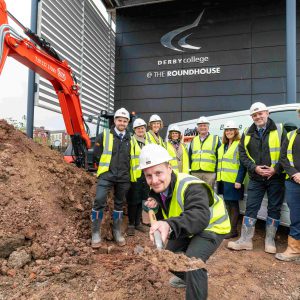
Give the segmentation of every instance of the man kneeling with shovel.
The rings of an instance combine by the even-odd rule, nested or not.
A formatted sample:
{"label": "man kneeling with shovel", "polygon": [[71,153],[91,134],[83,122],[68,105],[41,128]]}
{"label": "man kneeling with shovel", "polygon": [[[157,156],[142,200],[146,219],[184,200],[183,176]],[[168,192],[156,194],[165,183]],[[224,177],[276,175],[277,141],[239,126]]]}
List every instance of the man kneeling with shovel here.
{"label": "man kneeling with shovel", "polygon": [[[223,200],[218,195],[214,193],[210,186],[196,177],[181,173],[175,174],[168,162],[172,159],[165,148],[154,144],[150,144],[143,147],[140,156],[140,168],[144,172],[147,183],[151,189],[148,200],[144,203],[144,210],[151,209],[155,211],[160,211],[164,219],[153,224],[150,230],[150,237],[153,242],[154,236],[154,231],[159,230],[164,244],[169,238],[166,249],[175,252],[183,252],[189,257],[199,258],[205,262],[217,249],[221,243],[225,234],[230,233],[230,223]],[[186,287],[186,300],[207,299],[208,287],[207,271],[204,268],[183,273],[174,272],[175,276],[170,279],[171,286],[176,287]]]}

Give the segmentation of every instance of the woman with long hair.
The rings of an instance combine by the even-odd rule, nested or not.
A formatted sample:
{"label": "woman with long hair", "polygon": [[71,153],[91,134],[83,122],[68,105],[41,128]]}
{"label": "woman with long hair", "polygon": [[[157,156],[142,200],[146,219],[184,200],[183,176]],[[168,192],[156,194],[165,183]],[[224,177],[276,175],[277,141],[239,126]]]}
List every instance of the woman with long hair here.
{"label": "woman with long hair", "polygon": [[218,150],[218,162],[217,175],[218,193],[223,195],[226,207],[229,214],[231,225],[231,232],[225,236],[226,239],[233,238],[238,236],[237,227],[239,212],[239,200],[243,199],[244,191],[243,182],[246,174],[246,170],[242,164],[240,163],[238,147],[240,139],[239,129],[233,121],[228,121],[224,127],[224,131],[222,140],[222,144]]}

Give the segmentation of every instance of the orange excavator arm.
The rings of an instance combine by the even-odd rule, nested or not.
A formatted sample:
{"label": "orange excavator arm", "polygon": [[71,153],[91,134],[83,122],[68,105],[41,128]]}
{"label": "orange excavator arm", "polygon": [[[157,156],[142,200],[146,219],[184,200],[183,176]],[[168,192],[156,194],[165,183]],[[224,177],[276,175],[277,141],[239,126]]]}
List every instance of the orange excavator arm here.
{"label": "orange excavator arm", "polygon": [[[76,164],[80,167],[84,167],[86,163],[87,149],[91,147],[91,142],[88,135],[85,130],[84,126],[84,122],[79,95],[79,88],[73,75],[70,67],[66,61],[61,59],[52,47],[44,40],[28,29],[24,27],[7,11],[5,1],[0,0],[0,76],[7,57],[10,56],[50,81],[54,88],[58,97],[67,133],[70,135],[73,147]],[[8,25],[8,15],[20,25],[24,31],[35,43],[19,35],[13,28]]]}

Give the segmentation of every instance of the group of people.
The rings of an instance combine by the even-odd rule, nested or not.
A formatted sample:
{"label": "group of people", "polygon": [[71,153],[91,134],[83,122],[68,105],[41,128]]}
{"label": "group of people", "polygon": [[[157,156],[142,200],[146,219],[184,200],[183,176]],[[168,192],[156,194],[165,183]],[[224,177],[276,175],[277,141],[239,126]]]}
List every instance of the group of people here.
{"label": "group of people", "polygon": [[[246,211],[243,219],[240,239],[228,243],[228,248],[235,250],[253,250],[252,240],[258,213],[265,193],[268,195],[268,215],[266,223],[265,252],[276,253],[275,237],[280,221],[280,212],[285,193],[290,212],[291,223],[287,249],[282,253],[277,253],[276,258],[286,261],[300,259],[300,129],[287,133],[281,124],[276,124],[269,117],[269,110],[262,102],[255,102],[249,110],[254,123],[242,133],[242,138],[236,124],[231,120],[224,125],[224,133],[221,142],[218,136],[209,133],[209,120],[205,117],[199,117],[197,124],[198,135],[194,137],[188,148],[183,141],[182,134],[176,124],[170,128],[167,143],[163,140],[159,133],[163,126],[161,118],[156,114],[151,116],[148,123],[139,118],[134,120],[133,125],[134,135],[130,134],[127,129],[130,118],[127,110],[123,108],[116,110],[114,117],[114,126],[110,129],[105,129],[96,139],[94,149],[95,160],[98,164],[98,178],[96,194],[91,216],[92,222],[92,248],[101,247],[101,226],[108,190],[114,187],[113,238],[119,246],[127,244],[121,229],[124,199],[127,198],[129,223],[127,233],[134,236],[135,230],[146,231],[141,223],[142,211],[154,210],[159,220],[150,227],[150,236],[153,241],[154,231],[159,231],[168,250],[175,252],[183,252],[190,257],[196,257],[206,261],[216,250],[224,239],[230,239],[238,236],[237,226],[239,213],[239,200],[243,199],[245,174],[249,173],[249,183],[247,193]],[[207,299],[207,273],[205,268],[184,273],[175,273],[169,283],[175,287],[186,287],[186,299]],[[213,190],[217,180],[217,193]]]}

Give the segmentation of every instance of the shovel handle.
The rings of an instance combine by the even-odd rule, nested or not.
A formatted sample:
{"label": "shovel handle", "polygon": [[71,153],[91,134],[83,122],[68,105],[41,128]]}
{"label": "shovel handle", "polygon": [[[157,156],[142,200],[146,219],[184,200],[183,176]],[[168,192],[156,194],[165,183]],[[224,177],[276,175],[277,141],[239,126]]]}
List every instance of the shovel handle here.
{"label": "shovel handle", "polygon": [[[158,249],[162,249],[164,248],[160,232],[157,229],[154,233],[154,238],[155,244],[157,248]],[[149,212],[148,213],[151,225],[155,223],[156,222],[157,222],[156,216],[153,210],[149,210]]]}
{"label": "shovel handle", "polygon": [[149,217],[151,225],[155,223],[157,221],[156,216],[153,210],[150,209],[148,212]]}

